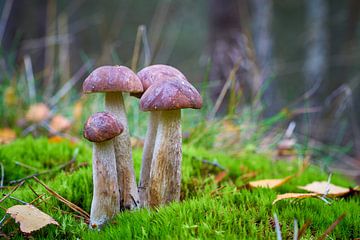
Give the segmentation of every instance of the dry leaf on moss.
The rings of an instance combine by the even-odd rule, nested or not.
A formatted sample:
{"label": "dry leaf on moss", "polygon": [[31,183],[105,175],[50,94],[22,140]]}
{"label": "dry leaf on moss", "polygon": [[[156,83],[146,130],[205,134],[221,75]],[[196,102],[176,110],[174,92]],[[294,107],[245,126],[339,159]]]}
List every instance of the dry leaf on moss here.
{"label": "dry leaf on moss", "polygon": [[6,144],[11,142],[16,139],[16,135],[15,131],[9,128],[2,128],[4,129],[0,129],[0,144]]}
{"label": "dry leaf on moss", "polygon": [[327,196],[334,197],[342,196],[348,194],[351,190],[352,189],[337,186],[329,183],[325,181],[321,181],[323,182],[313,182],[304,186],[299,186],[298,188],[305,190],[309,192],[321,194],[326,194]]}
{"label": "dry leaf on moss", "polygon": [[227,176],[227,172],[225,171],[223,171],[219,173],[215,176],[215,183],[219,183],[220,182]]}
{"label": "dry leaf on moss", "polygon": [[49,224],[59,225],[57,221],[56,221],[50,216],[41,211],[37,208],[32,205],[15,205],[6,210],[8,214],[10,214],[11,217],[15,219],[15,221],[20,223],[20,230],[24,233],[30,233],[34,231],[38,230]]}
{"label": "dry leaf on moss", "polygon": [[277,195],[276,199],[273,202],[273,204],[281,200],[288,199],[296,199],[313,198],[319,196],[321,196],[321,194],[315,193],[287,193],[283,194]]}
{"label": "dry leaf on moss", "polygon": [[268,179],[262,180],[252,181],[247,184],[248,187],[253,188],[274,188],[282,186],[284,184],[289,181],[292,177],[293,176],[288,176],[288,177],[281,179]]}

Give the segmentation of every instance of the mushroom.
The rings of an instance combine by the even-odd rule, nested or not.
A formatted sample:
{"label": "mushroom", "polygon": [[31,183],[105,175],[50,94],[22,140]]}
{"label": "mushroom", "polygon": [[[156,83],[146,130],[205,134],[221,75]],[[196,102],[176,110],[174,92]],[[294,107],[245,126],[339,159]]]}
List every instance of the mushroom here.
{"label": "mushroom", "polygon": [[113,114],[106,112],[98,112],[89,117],[84,127],[84,137],[93,143],[93,198],[91,206],[90,223],[90,228],[95,228],[100,227],[120,211],[120,196],[117,175],[115,153],[113,142],[113,138],[114,138],[123,132],[123,127],[121,123],[117,121],[115,116]]}
{"label": "mushroom", "polygon": [[144,111],[158,111],[158,125],[151,164],[148,189],[147,190],[147,204],[150,206],[156,206],[173,201],[178,201],[180,197],[181,173],[182,149],[181,118],[181,108],[192,108],[199,109],[202,105],[202,98],[196,89],[188,82],[184,80],[175,79],[171,79],[156,83],[150,86],[140,99],[140,108]]}
{"label": "mushroom", "polygon": [[131,209],[136,208],[139,204],[139,196],[135,177],[133,164],[130,138],[125,108],[123,100],[122,92],[138,93],[143,91],[142,85],[139,79],[133,71],[124,66],[103,66],[94,70],[85,80],[83,84],[83,89],[84,93],[105,92],[105,107],[106,111],[113,113],[119,121],[124,125],[124,133],[114,139],[115,154],[116,158],[119,185],[121,201],[120,205],[122,209]]}
{"label": "mushroom", "polygon": [[[149,182],[151,164],[155,142],[158,123],[158,111],[150,111],[148,127],[144,144],[142,159],[142,165],[140,174],[139,189],[140,202],[141,206],[147,206],[147,189]],[[137,74],[143,85],[144,92],[153,84],[159,82],[167,80],[176,79],[183,80],[187,81],[185,76],[181,72],[175,68],[167,65],[158,64],[150,66],[144,68],[140,71]],[[138,93],[136,94],[130,94],[140,98],[143,93]]]}

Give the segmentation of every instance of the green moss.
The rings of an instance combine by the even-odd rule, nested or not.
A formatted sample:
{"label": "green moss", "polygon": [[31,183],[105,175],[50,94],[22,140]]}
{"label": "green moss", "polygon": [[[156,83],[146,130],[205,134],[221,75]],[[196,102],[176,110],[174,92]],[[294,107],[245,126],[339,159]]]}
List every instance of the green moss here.
{"label": "green moss", "polygon": [[[230,156],[225,153],[212,151],[191,145],[184,145],[183,164],[182,202],[151,210],[142,209],[134,212],[125,212],[120,214],[100,232],[88,230],[86,224],[69,214],[65,214],[59,210],[73,212],[49,194],[44,188],[31,179],[12,195],[29,203],[37,196],[29,189],[28,185],[32,186],[38,194],[45,193],[49,198],[37,207],[55,218],[60,223],[59,227],[49,226],[33,234],[34,238],[63,239],[73,239],[77,238],[88,239],[191,239],[195,238],[234,239],[272,239],[277,238],[272,223],[273,212],[278,215],[284,238],[292,236],[294,219],[296,218],[301,226],[309,219],[312,223],[304,235],[308,238],[319,236],[337,217],[346,212],[346,216],[330,235],[334,239],[350,239],[360,236],[360,230],[357,225],[360,220],[360,201],[358,197],[347,199],[336,200],[330,205],[326,205],[323,201],[315,199],[308,199],[301,201],[285,201],[272,205],[277,193],[294,192],[300,192],[296,187],[317,180],[327,180],[328,176],[317,167],[311,166],[299,177],[294,178],[279,189],[273,190],[268,189],[240,190],[235,188],[245,183],[241,178],[244,173],[255,171],[257,174],[255,179],[274,178],[280,178],[295,174],[299,169],[300,162],[273,162],[267,156],[248,152],[241,153],[237,156]],[[12,179],[23,176],[28,170],[15,165],[13,161],[20,161],[40,169],[52,168],[69,160],[77,146],[80,150],[78,161],[90,161],[91,157],[90,149],[83,144],[72,145],[66,142],[54,144],[45,139],[32,140],[30,137],[0,148],[0,155],[8,175],[7,179]],[[92,195],[92,188],[91,165],[72,172],[62,171],[57,173],[56,177],[42,176],[39,178],[45,181],[52,189],[89,212]],[[221,170],[211,165],[201,163],[204,159],[217,162],[228,170],[228,175],[221,184],[225,188],[215,191],[219,186],[214,181],[214,176]],[[331,182],[344,186],[353,186],[352,182],[338,175],[334,175]],[[136,173],[140,171],[141,150],[135,149],[133,153]],[[23,237],[16,230],[17,224],[11,223],[3,226],[2,231],[6,233],[16,231],[16,238]],[[10,198],[0,204],[6,208],[18,203]]]}

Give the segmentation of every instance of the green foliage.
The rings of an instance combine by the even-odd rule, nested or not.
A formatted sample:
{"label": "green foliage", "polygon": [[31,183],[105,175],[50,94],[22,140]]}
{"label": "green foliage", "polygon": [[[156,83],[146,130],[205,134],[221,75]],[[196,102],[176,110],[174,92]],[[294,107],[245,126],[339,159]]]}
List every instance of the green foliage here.
{"label": "green foliage", "polygon": [[[285,200],[272,206],[277,193],[298,192],[297,186],[306,184],[316,180],[327,180],[328,176],[317,167],[311,166],[299,177],[294,178],[283,186],[275,190],[264,189],[242,190],[236,188],[246,182],[241,176],[248,172],[257,172],[256,179],[273,178],[281,178],[297,173],[302,162],[291,162],[271,161],[268,156],[256,154],[250,151],[231,156],[223,152],[212,152],[211,150],[186,144],[183,149],[183,163],[182,202],[151,210],[143,209],[132,212],[124,212],[120,214],[100,232],[89,230],[84,222],[73,216],[74,212],[47,192],[43,187],[32,180],[28,180],[23,186],[12,195],[24,201],[30,202],[37,197],[27,185],[32,185],[37,194],[46,194],[46,201],[39,204],[39,208],[52,216],[60,223],[60,227],[50,226],[32,234],[37,239],[100,239],[202,239],[209,238],[222,239],[226,238],[237,239],[272,239],[276,238],[272,216],[276,213],[282,226],[283,238],[292,236],[294,217],[302,225],[309,219],[312,223],[304,235],[307,239],[321,234],[343,212],[347,213],[345,218],[331,234],[331,238],[346,239],[360,237],[360,230],[357,225],[360,220],[360,201],[358,197],[338,200],[329,205],[318,199],[309,199],[293,202]],[[10,145],[0,147],[0,155],[2,160],[6,159],[5,169],[10,179],[23,176],[28,170],[14,165],[10,169],[11,160],[21,160],[25,163],[40,168],[53,168],[62,163],[69,161],[75,148],[79,146],[78,162],[90,162],[91,156],[90,149],[83,144],[72,145],[67,142],[51,143],[46,139],[38,139],[26,138],[15,142]],[[51,188],[67,199],[89,212],[92,198],[92,187],[91,166],[85,166],[72,172],[62,171],[55,176],[43,176],[39,177]],[[227,169],[229,175],[220,183],[216,185],[214,178],[221,170],[208,162],[218,163]],[[16,223],[10,222],[1,229],[6,233],[15,232],[16,238],[22,238]],[[333,175],[332,183],[344,186],[353,186],[351,182],[338,175]],[[134,149],[135,172],[140,171],[141,149]],[[0,204],[6,208],[18,203],[14,200],[8,199]],[[2,190],[3,194],[9,190]]]}

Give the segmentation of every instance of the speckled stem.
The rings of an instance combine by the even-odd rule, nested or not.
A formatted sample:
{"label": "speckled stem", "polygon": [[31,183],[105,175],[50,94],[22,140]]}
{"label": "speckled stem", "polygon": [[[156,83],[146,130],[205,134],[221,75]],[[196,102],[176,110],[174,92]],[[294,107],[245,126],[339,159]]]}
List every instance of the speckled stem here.
{"label": "speckled stem", "polygon": [[140,204],[143,208],[144,207],[148,206],[147,191],[149,182],[151,165],[156,137],[158,124],[158,118],[159,112],[155,111],[151,112],[150,113],[148,127],[144,144],[141,169],[140,175],[139,188]]}
{"label": "speckled stem", "polygon": [[149,206],[153,207],[174,201],[178,201],[180,198],[181,176],[182,146],[181,123],[181,110],[174,110],[170,111],[161,111],[159,117],[159,121],[153,156],[150,173],[149,189],[148,194],[148,200]]}
{"label": "speckled stem", "polygon": [[99,228],[114,216],[120,209],[120,197],[117,178],[115,155],[114,150],[113,141],[109,140],[101,143],[93,143],[93,198],[91,206],[90,223],[90,228]]}
{"label": "speckled stem", "polygon": [[132,152],[129,132],[126,114],[125,105],[124,107],[123,97],[121,93],[106,93],[105,100],[105,109],[110,112],[114,114],[121,123],[123,125],[124,129],[122,134],[114,138],[115,155],[116,157],[117,173],[119,185],[121,202],[120,205],[121,209],[133,209],[138,207],[140,203],[139,199],[139,195],[136,182],[134,171],[132,156]]}

